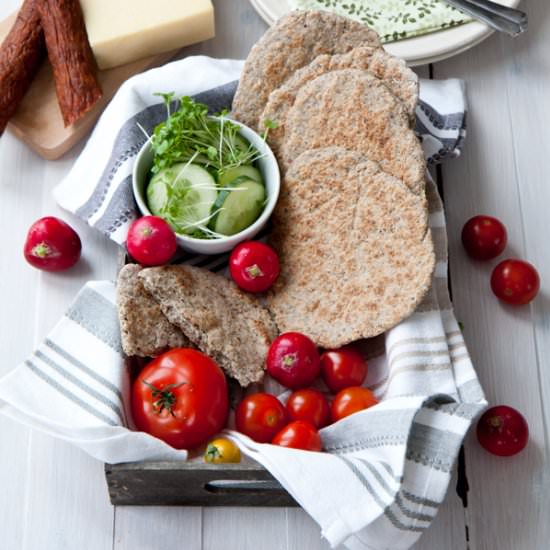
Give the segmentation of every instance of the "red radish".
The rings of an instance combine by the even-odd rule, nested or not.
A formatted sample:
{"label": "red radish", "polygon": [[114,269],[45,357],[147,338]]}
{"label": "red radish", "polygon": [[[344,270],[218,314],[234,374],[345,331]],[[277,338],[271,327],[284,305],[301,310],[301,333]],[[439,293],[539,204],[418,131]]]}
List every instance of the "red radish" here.
{"label": "red radish", "polygon": [[316,345],[310,338],[303,334],[296,332],[288,332],[280,335],[273,341],[269,349],[266,361],[268,373],[277,381],[288,388],[295,389],[306,387],[311,384],[320,372],[320,359]]}
{"label": "red radish", "polygon": [[48,216],[38,220],[29,228],[24,248],[24,255],[29,264],[39,269],[52,272],[65,270],[73,266],[80,259],[81,249],[81,241],[78,235],[67,223],[53,216]]}
{"label": "red radish", "polygon": [[229,262],[230,273],[235,283],[243,290],[254,293],[263,292],[269,289],[273,284],[277,278],[280,270],[278,257],[275,251],[269,246],[261,242],[253,241],[246,241],[236,246],[231,254]]}
{"label": "red radish", "polygon": [[127,238],[127,249],[132,258],[143,265],[150,266],[155,266],[167,263],[173,256],[177,248],[176,236],[173,230],[167,222],[161,218],[156,216],[144,216],[135,221],[130,227]]}

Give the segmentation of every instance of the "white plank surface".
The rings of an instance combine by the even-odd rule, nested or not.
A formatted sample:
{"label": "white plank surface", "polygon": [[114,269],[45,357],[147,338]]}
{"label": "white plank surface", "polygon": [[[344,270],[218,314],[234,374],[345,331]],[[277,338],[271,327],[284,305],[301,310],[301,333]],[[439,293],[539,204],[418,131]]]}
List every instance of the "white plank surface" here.
{"label": "white plank surface", "polygon": [[[546,366],[550,356],[550,255],[545,218],[550,199],[546,159],[550,153],[550,56],[550,7],[545,0],[530,0],[531,27],[528,35],[515,41],[496,36],[471,52],[435,66],[435,78],[460,76],[467,80],[470,100],[469,133],[466,154],[443,169],[450,230],[451,264],[456,307],[465,328],[466,337],[490,401],[507,403],[522,410],[530,423],[532,439],[526,453],[509,460],[498,460],[481,451],[472,437],[465,452],[470,490],[466,516],[470,533],[469,549],[536,550],[547,548],[550,537],[550,473],[548,469],[548,442],[550,374]],[[109,504],[101,464],[61,442],[27,430],[0,416],[3,443],[0,447],[0,481],[4,498],[0,499],[0,525],[3,550],[112,550],[145,550],[175,546],[193,550],[213,550],[217,548],[311,550],[327,548],[315,523],[300,509],[187,508],[114,508]],[[21,252],[25,231],[34,220],[46,213],[66,217],[53,203],[50,190],[69,169],[78,151],[55,163],[46,163],[7,133],[0,141],[0,217],[6,238],[0,261],[0,292],[5,300],[0,315],[1,376],[21,361],[52,327],[80,287],[87,279],[114,277],[117,252],[113,245],[71,217],[83,240],[84,259],[75,270],[61,276],[37,273],[24,263]],[[477,212],[495,213],[509,228],[510,254],[526,257],[539,267],[543,283],[543,294],[531,308],[515,309],[502,307],[492,297],[488,284],[490,266],[475,265],[465,258],[459,243],[459,230],[466,219]],[[245,0],[216,0],[217,39],[186,50],[182,55],[199,53],[219,57],[244,57],[266,26]],[[467,550],[464,508],[454,490],[454,482],[434,524],[414,548],[418,550]],[[0,18],[16,8],[20,0],[4,0],[0,5]]]}
{"label": "white plank surface", "polygon": [[[465,337],[490,402],[508,404],[521,410],[530,424],[531,439],[527,450],[512,459],[498,459],[485,453],[471,435],[466,448],[466,459],[471,489],[468,510],[471,549],[532,550],[547,548],[549,539],[548,406],[550,383],[548,372],[550,326],[549,322],[550,252],[548,245],[547,209],[550,202],[550,190],[546,168],[549,151],[550,112],[548,102],[550,87],[548,48],[550,44],[550,5],[545,0],[531,0],[528,4],[530,27],[528,34],[514,40],[496,35],[480,48],[435,66],[435,78],[455,76],[466,78],[470,98],[469,133],[465,154],[461,159],[444,167],[445,196],[449,223],[452,282],[457,313],[465,326]],[[531,307],[516,308],[503,306],[492,296],[489,286],[490,269],[498,260],[485,264],[475,264],[466,258],[459,242],[460,229],[465,220],[476,213],[491,213],[502,219],[508,229],[510,244],[502,257],[522,257],[538,266],[542,281],[542,293]]]}

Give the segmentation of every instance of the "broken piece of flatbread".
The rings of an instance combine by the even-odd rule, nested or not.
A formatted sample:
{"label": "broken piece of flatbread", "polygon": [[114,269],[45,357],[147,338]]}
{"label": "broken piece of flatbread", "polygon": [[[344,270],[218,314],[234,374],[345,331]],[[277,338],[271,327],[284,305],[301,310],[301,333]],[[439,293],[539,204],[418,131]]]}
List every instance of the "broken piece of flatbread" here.
{"label": "broken piece of flatbread", "polygon": [[278,88],[271,93],[264,110],[258,122],[258,127],[263,127],[264,121],[269,120],[277,123],[277,128],[270,130],[268,140],[269,144],[276,155],[278,155],[284,141],[286,116],[293,105],[297,94],[304,85],[321,75],[333,71],[347,69],[357,69],[367,71],[381,81],[400,102],[408,116],[410,122],[414,120],[416,107],[418,99],[418,77],[412,70],[408,68],[403,60],[393,57],[382,49],[362,46],[355,48],[346,54],[336,55],[320,55],[309,64],[295,72]]}
{"label": "broken piece of flatbread", "polygon": [[288,169],[294,159],[304,152],[313,149],[335,146],[359,152],[371,160],[378,162],[383,170],[399,179],[414,193],[424,196],[426,162],[419,140],[410,128],[407,115],[400,102],[381,81],[366,71],[355,69],[345,69],[325,73],[305,84],[299,91],[285,121],[284,142],[279,156],[284,170]]}
{"label": "broken piece of flatbread", "polygon": [[158,304],[144,288],[138,276],[143,267],[135,264],[127,264],[119,272],[117,284],[117,302],[123,352],[128,356],[154,357],[173,347],[193,347],[187,337],[164,316]]}
{"label": "broken piece of flatbread", "polygon": [[269,94],[278,87],[295,71],[308,64],[319,55],[345,53],[360,45],[382,47],[377,33],[365,25],[342,16],[324,11],[292,11],[278,20],[260,39],[251,50],[247,58],[233,102],[232,115],[235,119],[254,129],[267,101]]}
{"label": "broken piece of flatbread", "polygon": [[273,219],[274,229],[269,241],[281,258],[281,273],[268,295],[268,306],[280,331],[297,331],[306,334],[320,347],[336,348],[359,339],[376,336],[398,324],[415,310],[430,286],[435,263],[433,245],[423,198],[410,192],[398,179],[382,171],[377,163],[366,159],[362,154],[336,147],[307,151],[295,160],[286,174]]}
{"label": "broken piece of flatbread", "polygon": [[145,269],[138,275],[145,288],[156,300],[165,316],[194,342],[199,349],[211,357],[225,370],[228,375],[234,378],[244,387],[252,383],[261,381],[263,377],[267,352],[272,340],[277,336],[277,329],[268,312],[258,301],[243,292],[231,281],[220,275],[201,268],[186,265],[157,267]]}

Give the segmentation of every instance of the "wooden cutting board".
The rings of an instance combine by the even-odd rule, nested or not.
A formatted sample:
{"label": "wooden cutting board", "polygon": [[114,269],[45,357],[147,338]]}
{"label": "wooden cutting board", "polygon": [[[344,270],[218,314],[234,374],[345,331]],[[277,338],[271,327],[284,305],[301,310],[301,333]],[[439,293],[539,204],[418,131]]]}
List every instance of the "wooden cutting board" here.
{"label": "wooden cutting board", "polygon": [[[81,119],[71,126],[65,127],[57,101],[52,70],[49,62],[45,62],[10,122],[8,127],[16,136],[45,159],[52,160],[58,159],[84,137],[91,129],[101,113],[122,83],[130,77],[153,67],[161,65],[173,57],[177,53],[173,51],[146,58],[121,66],[99,72],[98,77],[104,95],[92,109]],[[15,20],[16,13],[0,22],[0,43],[5,38]]]}

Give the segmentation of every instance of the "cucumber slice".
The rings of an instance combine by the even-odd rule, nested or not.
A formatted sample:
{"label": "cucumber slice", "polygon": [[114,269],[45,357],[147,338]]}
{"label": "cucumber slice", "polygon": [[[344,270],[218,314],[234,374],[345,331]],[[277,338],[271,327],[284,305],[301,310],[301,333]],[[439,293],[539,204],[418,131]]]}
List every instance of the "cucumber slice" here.
{"label": "cucumber slice", "polygon": [[152,178],[147,188],[147,200],[149,208],[153,214],[161,217],[167,221],[177,233],[193,233],[199,225],[207,225],[212,208],[218,195],[215,180],[209,172],[199,165],[179,163],[162,170]]}
{"label": "cucumber slice", "polygon": [[251,165],[244,165],[233,168],[231,168],[223,173],[223,174],[219,179],[219,187],[225,187],[232,182],[237,178],[244,176],[249,179],[256,181],[259,183],[263,183],[262,176],[258,169]]}
{"label": "cucumber slice", "polygon": [[225,199],[221,205],[221,210],[217,216],[214,225],[214,231],[227,236],[235,234],[241,231],[252,224],[259,216],[263,210],[266,196],[265,188],[262,184],[250,179],[242,181],[239,181],[234,190],[228,192]]}

